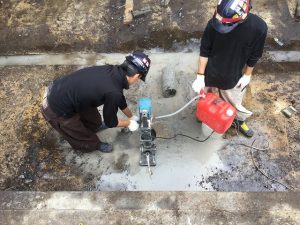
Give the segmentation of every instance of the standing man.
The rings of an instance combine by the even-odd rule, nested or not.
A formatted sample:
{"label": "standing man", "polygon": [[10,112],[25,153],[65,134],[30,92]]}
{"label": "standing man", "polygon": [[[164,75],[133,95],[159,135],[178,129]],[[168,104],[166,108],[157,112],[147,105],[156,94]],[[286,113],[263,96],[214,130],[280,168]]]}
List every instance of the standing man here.
{"label": "standing man", "polygon": [[[126,100],[123,94],[123,89],[129,89],[129,86],[140,80],[144,81],[149,70],[151,61],[147,55],[140,51],[136,51],[126,57],[122,65],[113,65],[95,66],[79,70],[55,80],[50,84],[45,95],[42,109],[42,113],[44,117],[51,125],[56,130],[66,139],[73,148],[85,152],[90,152],[96,150],[103,152],[111,152],[113,148],[111,144],[101,142],[95,133],[103,128],[122,127],[128,127],[131,132],[137,130],[139,126],[135,117],[127,106]],[[117,114],[119,108],[128,118],[127,120],[118,119]],[[103,114],[104,124],[97,108],[103,104]]]}
{"label": "standing man", "polygon": [[250,0],[219,0],[214,16],[208,23],[203,35],[201,42],[199,63],[197,77],[192,86],[193,90],[198,93],[206,86],[205,90],[210,91],[214,88],[218,89],[221,97],[225,100],[233,105],[237,110],[237,116],[233,124],[237,127],[241,133],[248,137],[252,137],[255,132],[246,125],[245,120],[253,114],[242,106],[242,100],[247,87],[250,81],[254,67],[257,62],[262,56],[265,41],[267,33],[267,25],[261,18],[249,12],[251,8],[251,4]]}

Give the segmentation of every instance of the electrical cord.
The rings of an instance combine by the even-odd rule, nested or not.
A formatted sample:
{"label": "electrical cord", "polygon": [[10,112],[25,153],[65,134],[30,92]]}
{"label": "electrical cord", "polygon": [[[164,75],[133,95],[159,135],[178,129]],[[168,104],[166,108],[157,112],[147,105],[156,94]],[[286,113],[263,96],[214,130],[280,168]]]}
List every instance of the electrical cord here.
{"label": "electrical cord", "polygon": [[[243,144],[244,143],[237,144],[235,145],[239,145],[244,146],[250,148],[250,151],[252,162],[256,170],[258,171],[264,176],[270,180],[279,184],[291,191],[294,191],[295,188],[292,186],[291,185],[289,186],[279,181],[267,174],[259,168],[259,166],[254,159],[253,150],[260,151],[267,151],[271,148],[269,148],[269,143],[267,140],[267,147],[265,148],[261,148],[255,147],[253,146],[257,139],[254,139],[254,140],[251,145]],[[207,141],[213,134],[214,132],[213,130],[212,133],[207,137],[203,140],[200,140],[196,138],[183,134],[180,133],[176,134],[172,137],[155,137],[158,139],[165,139],[167,140],[176,138],[177,136],[181,136],[186,137],[193,140],[197,142],[203,142]],[[234,120],[233,124],[234,123],[236,128],[237,134],[238,137],[239,135],[239,127]]]}
{"label": "electrical cord", "polygon": [[290,186],[287,185],[279,181],[274,178],[273,178],[269,175],[268,175],[263,171],[259,168],[259,164],[258,166],[254,159],[253,150],[254,149],[253,146],[256,140],[256,138],[252,143],[252,144],[253,145],[249,146],[246,147],[250,147],[251,158],[255,168],[256,168],[256,170],[260,172],[263,175],[270,180],[275,182],[283,186],[289,190],[292,191],[294,191],[294,187],[290,185]]}
{"label": "electrical cord", "polygon": [[205,138],[204,140],[200,140],[196,138],[183,134],[180,133],[176,134],[172,137],[156,137],[156,139],[164,139],[168,140],[169,139],[173,139],[177,137],[177,136],[181,136],[186,137],[193,140],[197,142],[204,142],[206,141],[213,135],[214,131],[212,131],[210,135]]}
{"label": "electrical cord", "polygon": [[[269,149],[269,144],[268,140],[266,140],[267,144],[267,147],[263,149],[262,148],[254,147],[253,144],[251,146],[243,143],[239,143],[235,145],[238,145],[244,146],[246,147],[257,150],[258,151],[268,151]],[[239,123],[238,122],[234,120],[233,123],[234,126],[236,131],[236,135],[239,137],[240,137],[239,133],[240,129]],[[255,138],[254,143],[256,140]]]}
{"label": "electrical cord", "polygon": [[[264,176],[270,180],[275,182],[283,186],[287,189],[291,191],[294,191],[295,188],[292,186],[291,185],[289,186],[277,180],[269,175],[265,172],[259,168],[259,166],[256,162],[254,158],[253,149],[257,151],[267,151],[270,149],[269,146],[269,142],[270,141],[266,140],[267,144],[267,147],[262,149],[263,148],[258,148],[253,146],[257,139],[254,139],[254,140],[251,145],[244,144],[242,143],[236,145],[239,145],[244,146],[250,148],[250,153],[252,162],[256,170],[258,171]],[[234,121],[233,123],[235,126],[237,134],[237,136],[241,136],[239,134],[239,126],[238,122]]]}

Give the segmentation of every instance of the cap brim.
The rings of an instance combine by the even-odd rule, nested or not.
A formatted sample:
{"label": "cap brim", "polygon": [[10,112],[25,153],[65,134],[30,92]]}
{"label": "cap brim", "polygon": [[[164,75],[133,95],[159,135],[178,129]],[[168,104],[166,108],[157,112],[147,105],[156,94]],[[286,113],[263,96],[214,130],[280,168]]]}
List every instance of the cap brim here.
{"label": "cap brim", "polygon": [[139,78],[144,82],[145,82],[145,78],[147,77],[143,76]]}
{"label": "cap brim", "polygon": [[231,32],[232,30],[236,28],[239,24],[240,23],[236,23],[230,26],[223,25],[218,19],[214,18],[213,17],[212,24],[213,28],[218,32],[223,34]]}

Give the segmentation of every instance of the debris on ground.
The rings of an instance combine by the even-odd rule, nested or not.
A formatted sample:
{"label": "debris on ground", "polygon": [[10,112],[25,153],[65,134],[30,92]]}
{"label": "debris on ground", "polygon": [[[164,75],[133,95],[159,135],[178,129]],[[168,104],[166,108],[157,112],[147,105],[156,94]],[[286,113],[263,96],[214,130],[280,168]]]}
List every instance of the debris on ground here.
{"label": "debris on ground", "polygon": [[297,113],[297,110],[292,106],[290,106],[282,110],[282,112],[287,118],[291,118],[294,113]]}
{"label": "debris on ground", "polygon": [[133,17],[132,13],[134,6],[133,0],[126,0],[124,11],[123,22],[125,24],[129,24],[133,21]]}
{"label": "debris on ground", "polygon": [[284,43],[279,40],[279,39],[275,37],[274,40],[278,45],[282,47],[283,45],[284,47]]}
{"label": "debris on ground", "polygon": [[161,0],[161,6],[166,7],[169,5],[170,1],[171,0]]}
{"label": "debris on ground", "polygon": [[139,9],[141,10],[136,10],[132,11],[132,14],[134,19],[144,16],[152,11],[150,7],[151,6],[146,6],[146,7]]}

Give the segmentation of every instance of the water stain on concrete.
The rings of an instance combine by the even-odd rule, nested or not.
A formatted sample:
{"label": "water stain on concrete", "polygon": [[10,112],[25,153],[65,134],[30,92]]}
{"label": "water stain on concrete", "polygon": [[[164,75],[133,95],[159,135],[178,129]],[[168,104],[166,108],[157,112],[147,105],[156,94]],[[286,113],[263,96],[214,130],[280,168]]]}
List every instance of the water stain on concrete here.
{"label": "water stain on concrete", "polygon": [[[232,190],[259,190],[271,191],[284,189],[276,184],[272,184],[255,172],[247,151],[234,146],[237,142],[246,140],[240,137],[235,138],[236,133],[232,130],[224,136],[213,135],[204,145],[179,136],[170,140],[157,139],[158,152],[157,156],[158,165],[152,169],[154,174],[150,177],[147,168],[138,166],[139,156],[139,134],[123,134],[120,129],[109,129],[98,134],[100,138],[114,143],[115,149],[113,153],[105,155],[98,152],[87,154],[81,154],[71,149],[65,141],[60,140],[41,117],[39,101],[43,88],[50,80],[74,70],[76,66],[49,66],[11,67],[5,67],[0,71],[1,81],[1,101],[3,106],[1,110],[1,126],[5,139],[4,151],[0,152],[0,159],[4,161],[1,165],[1,171],[7,173],[1,177],[1,188],[14,188],[11,190],[81,190],[87,188],[91,190]],[[292,173],[298,166],[299,142],[296,138],[299,125],[298,115],[287,121],[280,113],[280,107],[290,104],[299,109],[298,97],[299,93],[299,75],[295,74],[267,74],[254,76],[251,86],[250,98],[246,98],[246,103],[256,110],[251,125],[255,127],[259,135],[269,140],[273,150],[266,154],[256,155],[258,162],[265,166],[271,174],[279,178],[291,180],[291,184],[296,184],[298,174]],[[148,82],[137,85],[125,93],[132,108],[136,114],[137,96],[147,96],[153,99],[153,115],[162,115],[175,111],[179,108],[193,96],[190,86],[193,80],[197,67],[198,53],[161,53],[156,49],[149,52],[153,60],[153,66],[149,74]],[[156,122],[158,136],[165,137],[171,137],[180,132],[201,140],[210,134],[208,130],[195,120],[195,106],[191,106],[180,114],[170,119]],[[170,99],[163,99],[160,85],[162,68],[169,63],[175,63],[176,78],[179,85],[177,95]],[[101,62],[113,64],[124,60],[124,54],[114,54],[101,58]],[[14,179],[19,176],[23,184],[12,186]],[[24,179],[28,167],[29,176],[34,176],[31,181]],[[293,167],[289,166],[292,162]]]}

